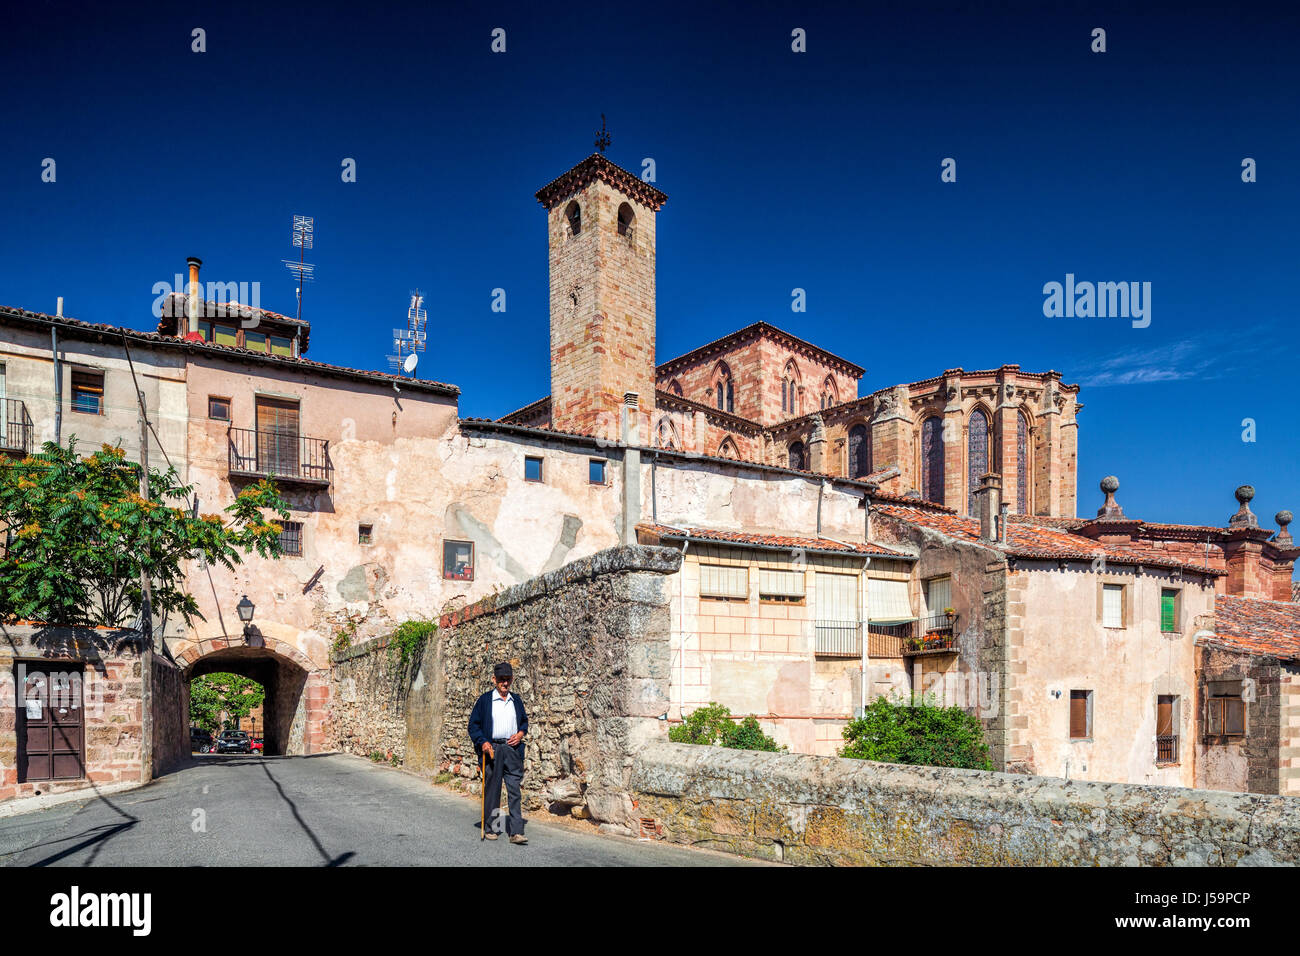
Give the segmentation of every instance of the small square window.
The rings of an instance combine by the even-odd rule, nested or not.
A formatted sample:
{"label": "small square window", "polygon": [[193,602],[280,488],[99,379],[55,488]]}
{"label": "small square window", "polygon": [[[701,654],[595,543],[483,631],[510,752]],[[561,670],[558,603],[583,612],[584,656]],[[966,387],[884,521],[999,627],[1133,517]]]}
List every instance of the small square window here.
{"label": "small square window", "polygon": [[269,337],[270,350],[271,354],[286,356],[292,356],[292,340],[286,337],[276,336],[273,335]]}
{"label": "small square window", "polygon": [[525,457],[525,477],[526,481],[539,482],[543,481],[543,459],[539,457]]}
{"label": "small square window", "polygon": [[104,383],[104,376],[102,372],[80,371],[73,371],[71,378],[72,393],[71,406],[74,411],[98,415],[103,413]]}
{"label": "small square window", "polygon": [[262,352],[267,352],[267,338],[266,333],[249,330],[244,331],[244,347],[250,350]]}
{"label": "small square window", "polygon": [[603,486],[606,482],[606,460],[602,459],[591,459],[589,462],[589,483]]}
{"label": "small square window", "polygon": [[208,406],[208,415],[209,419],[221,421],[230,421],[230,406],[231,400],[228,398],[210,396]]}
{"label": "small square window", "polygon": [[370,524],[360,524],[358,527],[358,543],[362,545],[371,545],[373,542],[373,526]]}
{"label": "small square window", "polygon": [[282,530],[279,536],[279,543],[284,556],[303,556],[303,526],[301,522],[285,521],[282,524]]}
{"label": "small square window", "polygon": [[470,581],[474,580],[474,546],[472,542],[448,540],[444,542],[444,560],[443,575],[445,579]]}

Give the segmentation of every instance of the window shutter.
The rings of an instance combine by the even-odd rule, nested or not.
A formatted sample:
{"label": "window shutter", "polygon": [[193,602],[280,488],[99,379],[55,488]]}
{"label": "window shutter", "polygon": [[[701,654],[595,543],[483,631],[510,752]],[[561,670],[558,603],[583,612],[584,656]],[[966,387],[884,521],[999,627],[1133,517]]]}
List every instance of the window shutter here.
{"label": "window shutter", "polygon": [[951,578],[940,578],[927,582],[927,612],[931,615],[943,614],[945,608],[952,606],[951,587]]}
{"label": "window shutter", "polygon": [[1161,595],[1161,631],[1166,632],[1172,632],[1176,631],[1175,603],[1177,594],[1175,590],[1163,589]]}
{"label": "window shutter", "polygon": [[1103,585],[1103,627],[1123,627],[1123,611],[1122,607],[1123,587],[1119,585]]}
{"label": "window shutter", "polygon": [[1158,698],[1156,733],[1160,736],[1173,735],[1173,697],[1163,695]]}
{"label": "window shutter", "polygon": [[870,621],[882,624],[894,624],[910,622],[917,619],[911,610],[907,581],[868,578],[868,615]]}

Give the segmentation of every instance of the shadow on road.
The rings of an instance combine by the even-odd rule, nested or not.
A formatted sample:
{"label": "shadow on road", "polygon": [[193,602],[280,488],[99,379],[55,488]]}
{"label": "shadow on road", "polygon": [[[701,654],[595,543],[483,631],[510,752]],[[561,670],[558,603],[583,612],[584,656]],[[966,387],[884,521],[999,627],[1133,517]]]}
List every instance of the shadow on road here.
{"label": "shadow on road", "polygon": [[334,867],[341,866],[355,856],[355,851],[349,851],[332,858],[328,853],[314,832],[302,817],[294,801],[288,797],[281,785],[271,773],[269,763],[261,763],[262,758],[258,758],[263,770],[267,777],[276,789],[283,801],[287,804],[300,827],[310,840],[322,859],[324,867]]}

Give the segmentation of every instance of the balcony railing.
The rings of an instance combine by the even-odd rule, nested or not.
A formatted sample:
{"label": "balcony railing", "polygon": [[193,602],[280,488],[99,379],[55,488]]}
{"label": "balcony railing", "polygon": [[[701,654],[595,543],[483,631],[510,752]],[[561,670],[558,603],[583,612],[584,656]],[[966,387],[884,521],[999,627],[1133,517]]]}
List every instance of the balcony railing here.
{"label": "balcony railing", "polygon": [[904,641],[903,656],[913,656],[925,654],[956,653],[958,649],[955,638],[956,615],[942,613],[927,616],[918,620],[913,634]]}
{"label": "balcony railing", "polygon": [[818,621],[815,624],[816,648],[815,652],[817,656],[857,658],[861,656],[861,631],[858,623],[851,621]]}
{"label": "balcony railing", "polygon": [[873,658],[897,658],[903,656],[903,648],[906,640],[912,637],[915,629],[913,621],[893,625],[872,623],[868,623],[868,655]]}
{"label": "balcony railing", "polygon": [[1178,735],[1156,735],[1156,763],[1178,763]]}
{"label": "balcony railing", "polygon": [[321,486],[329,486],[332,474],[332,465],[329,458],[328,440],[301,436],[295,433],[274,429],[244,429],[231,427],[229,431],[229,472],[232,477],[262,478],[271,477],[282,483]]}
{"label": "balcony railing", "polygon": [[4,399],[2,405],[0,423],[0,450],[28,455],[32,450],[34,427],[23,401],[16,399]]}

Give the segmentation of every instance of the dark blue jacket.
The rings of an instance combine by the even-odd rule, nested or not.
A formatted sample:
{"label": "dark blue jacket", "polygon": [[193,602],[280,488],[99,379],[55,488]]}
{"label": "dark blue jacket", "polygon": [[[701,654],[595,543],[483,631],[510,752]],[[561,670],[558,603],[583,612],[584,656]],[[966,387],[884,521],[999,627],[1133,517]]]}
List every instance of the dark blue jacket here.
{"label": "dark blue jacket", "polygon": [[[476,754],[481,754],[483,743],[493,740],[492,725],[492,696],[499,693],[494,689],[483,694],[476,703],[471,713],[468,725],[468,731],[475,748]],[[512,699],[515,704],[517,727],[520,732],[527,734],[528,722],[526,711],[518,695],[512,692]],[[524,746],[522,739],[515,749],[520,749]]]}

